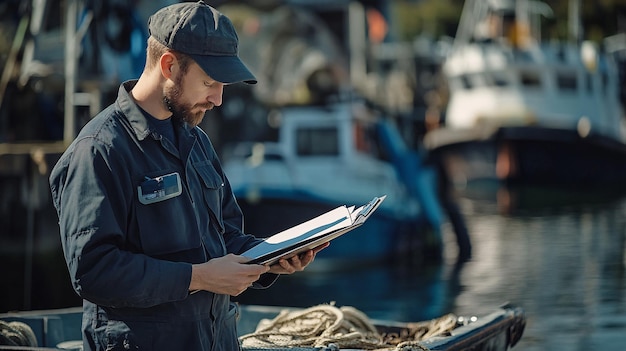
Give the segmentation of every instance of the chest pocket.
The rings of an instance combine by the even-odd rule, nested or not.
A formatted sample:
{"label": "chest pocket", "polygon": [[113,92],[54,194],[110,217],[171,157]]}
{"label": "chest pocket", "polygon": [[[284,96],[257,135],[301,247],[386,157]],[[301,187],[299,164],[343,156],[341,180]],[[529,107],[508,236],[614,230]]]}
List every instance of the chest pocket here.
{"label": "chest pocket", "polygon": [[140,244],[145,253],[152,256],[158,256],[197,249],[201,247],[201,238],[198,234],[196,221],[193,215],[193,208],[184,193],[178,195],[161,201],[150,203],[142,203],[139,198],[140,194],[135,193],[135,205],[137,222],[139,230]]}
{"label": "chest pocket", "polygon": [[222,204],[223,200],[224,184],[222,179],[209,161],[204,162],[194,163],[193,166],[197,173],[202,184],[204,200],[211,213],[211,221],[215,224],[216,228],[220,233],[225,232],[222,215]]}

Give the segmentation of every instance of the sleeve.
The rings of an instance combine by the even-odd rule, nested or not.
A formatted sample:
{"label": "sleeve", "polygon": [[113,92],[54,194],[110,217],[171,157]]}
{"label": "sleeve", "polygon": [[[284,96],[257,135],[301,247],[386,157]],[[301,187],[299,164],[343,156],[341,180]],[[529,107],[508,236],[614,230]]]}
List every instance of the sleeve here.
{"label": "sleeve", "polygon": [[99,305],[115,307],[148,307],[163,303],[180,300],[188,297],[188,288],[191,277],[191,265],[187,263],[173,262],[155,259],[142,254],[123,250],[127,235],[125,231],[131,203],[128,199],[128,189],[132,189],[132,181],[125,171],[122,162],[111,157],[109,148],[91,138],[85,138],[75,143],[72,149],[61,158],[51,173],[50,183],[53,200],[59,218],[60,234],[65,257],[74,289],[83,298]]}

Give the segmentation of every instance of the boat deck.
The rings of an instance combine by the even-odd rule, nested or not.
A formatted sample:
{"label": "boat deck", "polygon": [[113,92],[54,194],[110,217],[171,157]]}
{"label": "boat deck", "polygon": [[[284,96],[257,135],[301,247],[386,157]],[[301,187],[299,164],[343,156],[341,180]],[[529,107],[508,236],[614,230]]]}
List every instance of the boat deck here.
{"label": "boat deck", "polygon": [[[526,320],[524,312],[520,307],[505,305],[484,316],[458,319],[458,326],[450,332],[437,336],[430,337],[416,343],[422,350],[459,350],[463,349],[480,350],[500,350],[505,351],[514,346],[522,336]],[[0,346],[0,350],[54,350],[69,349],[76,350],[80,349],[81,330],[82,310],[81,306],[63,309],[17,312],[0,314],[0,320],[5,322],[18,321],[25,323],[31,327],[36,336],[39,347],[11,346]],[[261,319],[272,319],[285,309],[294,310],[298,309],[276,306],[241,305],[238,323],[239,336],[254,332]],[[395,333],[400,334],[410,328],[412,323],[370,320],[380,333]],[[302,350],[323,350],[319,348],[298,348]],[[273,350],[285,350],[278,347]],[[244,350],[253,350],[253,348],[244,348]]]}

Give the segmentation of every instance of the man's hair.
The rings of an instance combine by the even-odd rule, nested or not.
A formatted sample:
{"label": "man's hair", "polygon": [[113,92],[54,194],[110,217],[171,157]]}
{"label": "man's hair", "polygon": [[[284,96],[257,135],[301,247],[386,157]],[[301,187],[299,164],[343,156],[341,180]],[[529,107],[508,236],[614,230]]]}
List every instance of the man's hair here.
{"label": "man's hair", "polygon": [[154,37],[150,36],[147,42],[147,50],[146,69],[150,70],[154,68],[158,63],[162,55],[168,52],[173,53],[176,57],[180,66],[181,73],[186,73],[192,61],[191,57],[185,54],[170,49],[156,40]]}

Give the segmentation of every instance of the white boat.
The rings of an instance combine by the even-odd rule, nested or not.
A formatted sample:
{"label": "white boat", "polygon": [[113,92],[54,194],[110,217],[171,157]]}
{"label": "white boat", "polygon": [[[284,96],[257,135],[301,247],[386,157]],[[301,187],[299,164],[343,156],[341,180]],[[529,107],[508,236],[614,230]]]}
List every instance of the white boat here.
{"label": "white boat", "polygon": [[[511,183],[565,185],[619,184],[626,174],[626,134],[625,121],[619,99],[619,82],[615,63],[592,43],[579,40],[579,32],[574,32],[570,41],[541,41],[540,16],[552,16],[552,9],[545,2],[526,0],[468,0],[465,4],[456,37],[442,67],[449,89],[449,99],[443,127],[428,132],[424,139],[427,149],[441,156],[453,180],[462,183],[479,179],[494,179]],[[571,27],[578,28],[577,17],[578,1],[570,1]]]}
{"label": "white boat", "polygon": [[246,231],[259,236],[268,236],[305,221],[340,205],[358,205],[369,202],[372,197],[386,195],[386,199],[366,224],[335,240],[317,257],[361,261],[384,259],[401,251],[412,252],[416,255],[415,246],[428,247],[428,254],[438,256],[441,249],[440,226],[442,221],[439,206],[435,195],[434,172],[428,168],[418,169],[417,159],[403,160],[411,163],[406,169],[411,170],[409,175],[395,165],[392,159],[398,160],[414,153],[402,148],[402,141],[391,123],[371,114],[364,106],[356,103],[338,103],[329,105],[315,106],[283,107],[273,112],[271,118],[280,123],[278,140],[274,142],[241,143],[236,146],[230,156],[225,156],[224,168],[244,214]]}

